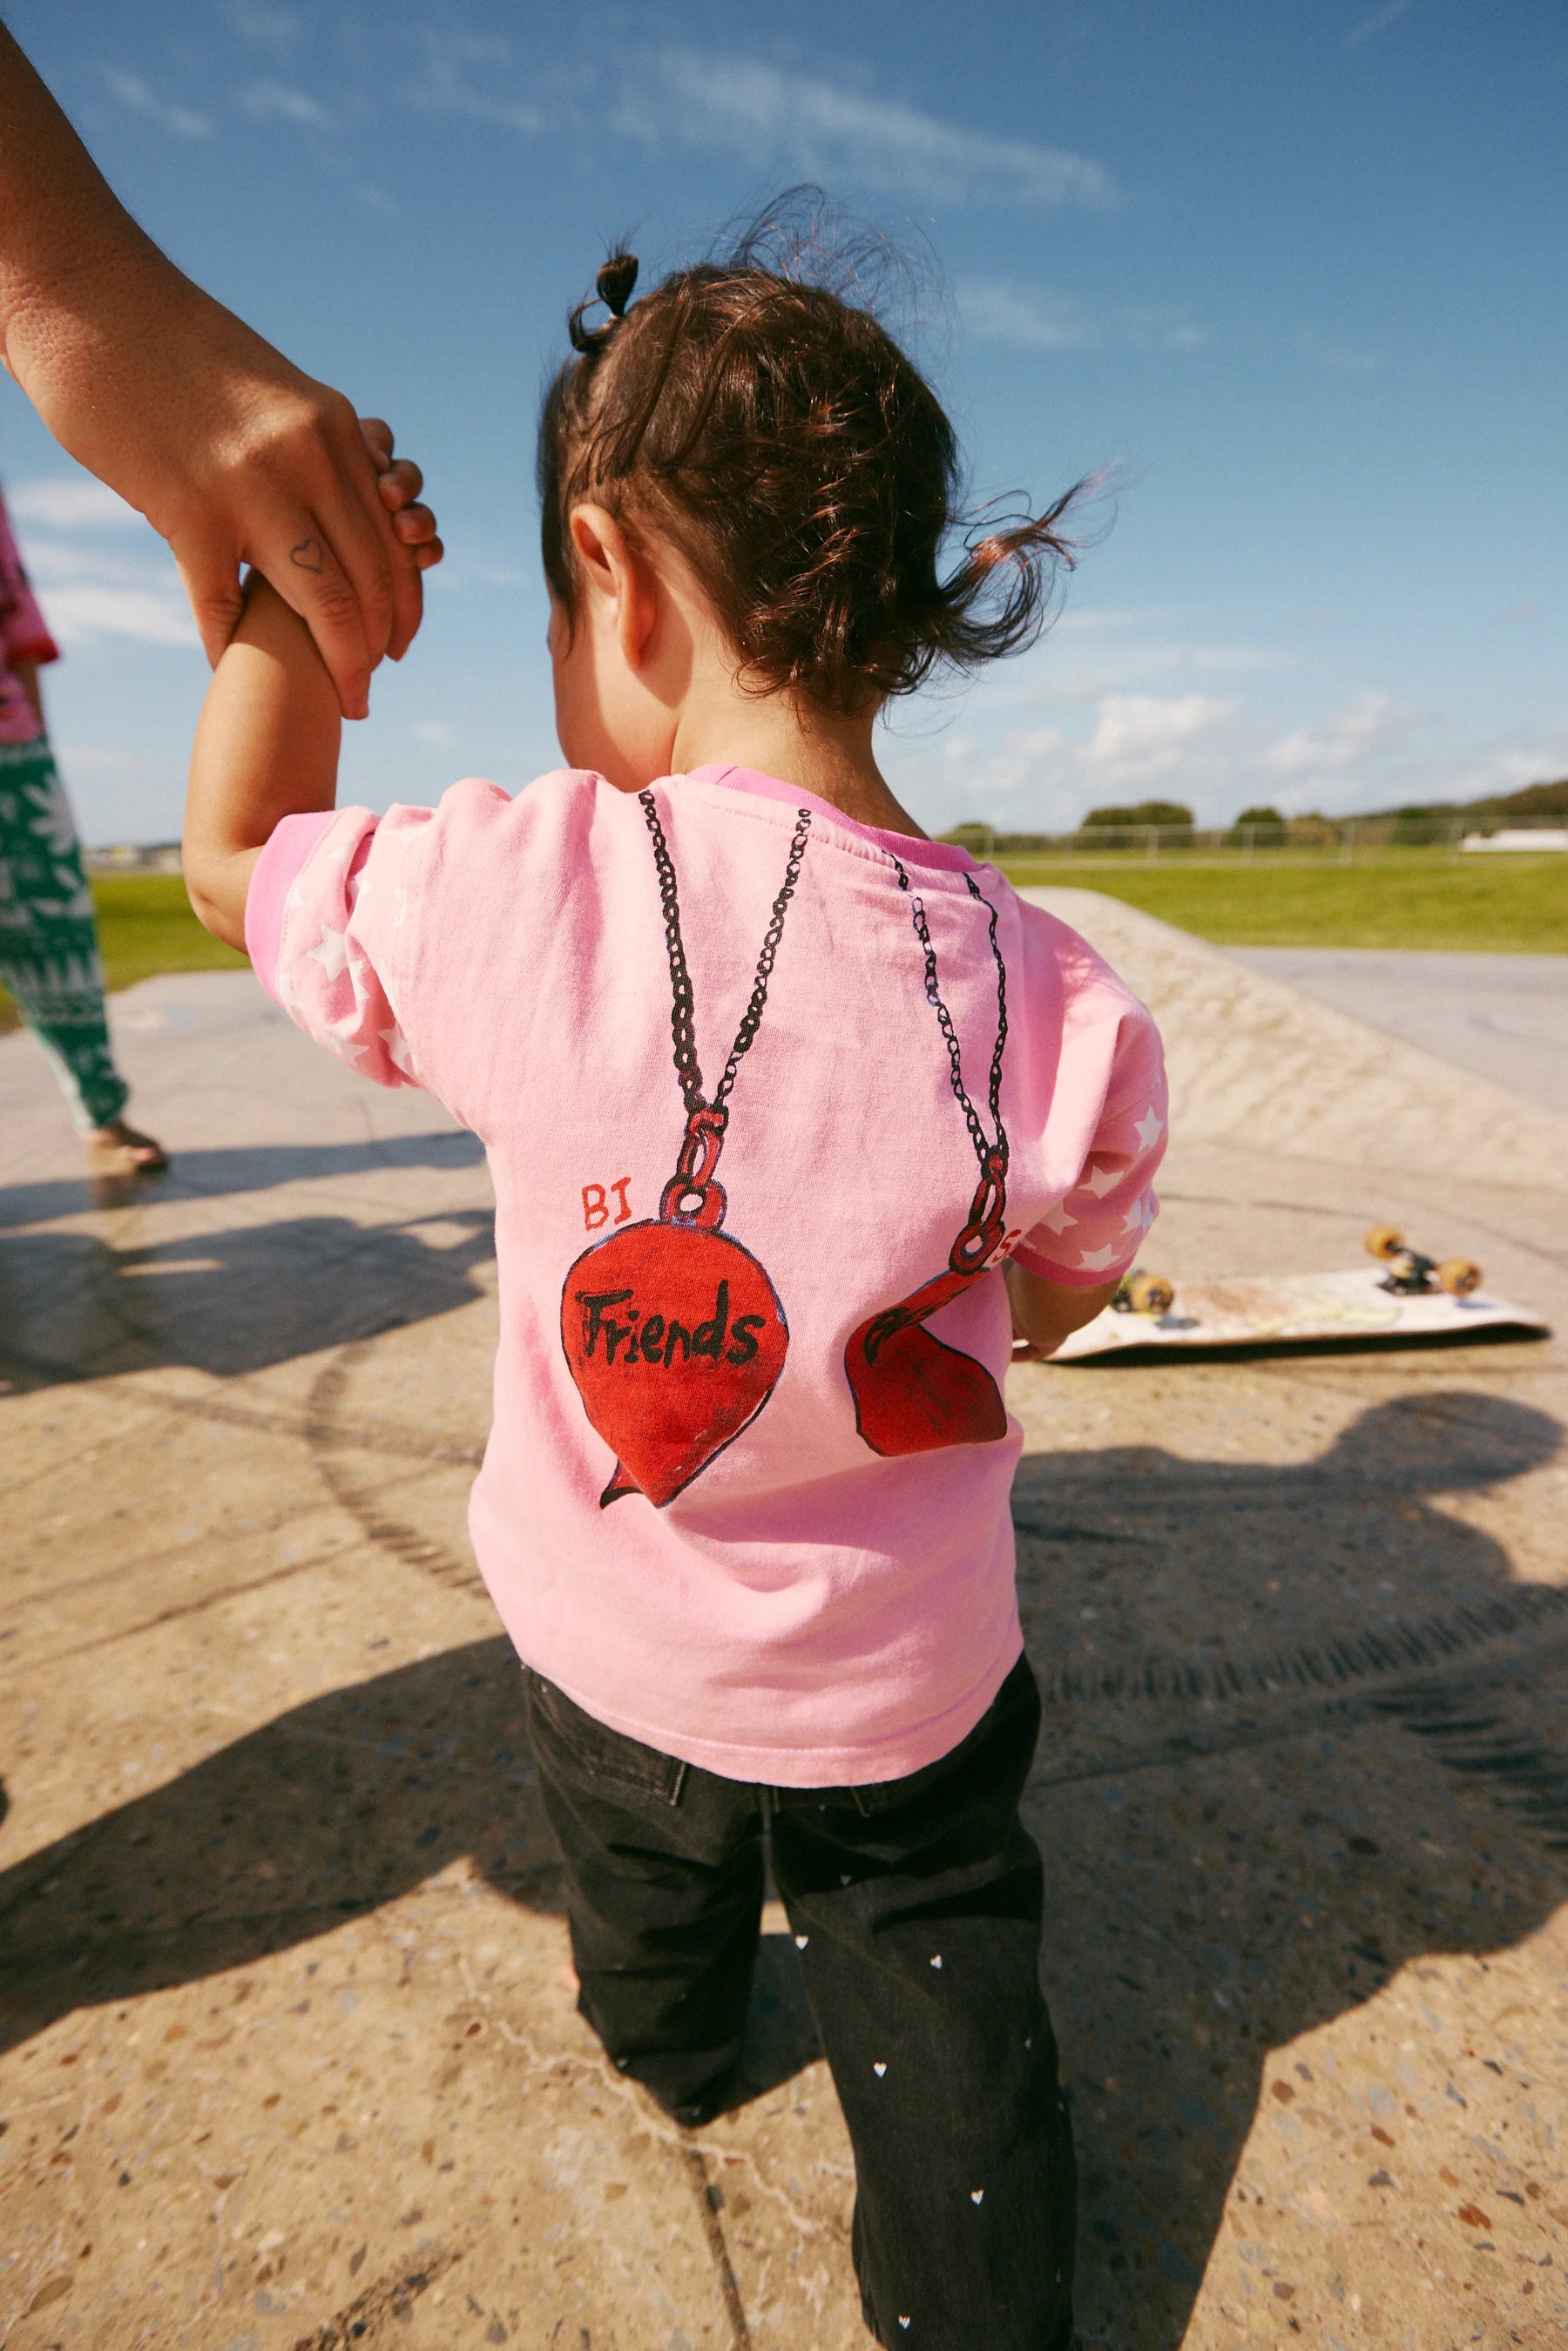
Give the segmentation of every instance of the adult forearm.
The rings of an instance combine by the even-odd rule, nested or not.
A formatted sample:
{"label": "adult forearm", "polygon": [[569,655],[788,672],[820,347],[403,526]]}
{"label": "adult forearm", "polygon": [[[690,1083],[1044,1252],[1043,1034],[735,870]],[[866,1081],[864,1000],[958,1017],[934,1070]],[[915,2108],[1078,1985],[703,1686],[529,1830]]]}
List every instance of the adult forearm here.
{"label": "adult forearm", "polygon": [[46,392],[51,369],[70,357],[67,346],[108,308],[117,313],[129,307],[137,277],[154,270],[180,277],[119,202],[63,112],[8,31],[0,26],[0,356],[32,398],[36,381]]}
{"label": "adult forearm", "polygon": [[342,395],[312,379],[177,270],[125,212],[15,40],[0,30],[0,350],[59,444],[149,518],[174,552],[209,658],[216,661],[238,618],[240,566],[258,565],[309,624],[349,715],[365,714],[371,670],[384,653],[402,654],[420,622],[420,566],[440,556],[431,526],[419,556],[407,528],[394,528],[352,409]]}
{"label": "adult forearm", "polygon": [[47,730],[37,664],[36,661],[13,658],[7,663],[12,674],[21,688],[40,733]]}

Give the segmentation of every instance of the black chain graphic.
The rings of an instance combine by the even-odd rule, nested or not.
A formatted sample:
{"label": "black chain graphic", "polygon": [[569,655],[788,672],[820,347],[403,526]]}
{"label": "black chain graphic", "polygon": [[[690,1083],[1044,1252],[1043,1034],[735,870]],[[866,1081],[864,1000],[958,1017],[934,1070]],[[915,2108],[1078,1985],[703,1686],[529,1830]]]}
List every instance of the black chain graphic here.
{"label": "black chain graphic", "polygon": [[735,1081],[739,1061],[756,1039],[789,901],[794,895],[811,820],[810,810],[800,809],[781,887],[776,898],[758,958],[752,992],[711,1105],[706,1104],[695,1040],[693,992],[681,935],[676,879],[652,789],[638,794],[651,838],[659,881],[673,993],[672,1026],[674,1065],[688,1115],[708,1107],[722,1111]]}
{"label": "black chain graphic", "polygon": [[989,918],[989,944],[998,972],[998,1024],[989,1072],[989,1110],[997,1138],[996,1145],[988,1144],[980,1118],[963,1083],[960,1048],[951,1017],[939,991],[936,958],[922,898],[911,890],[908,874],[896,856],[888,852],[902,890],[909,895],[913,923],[924,953],[925,995],[935,1012],[948,1053],[952,1089],[964,1114],[982,1172],[986,1168],[988,1153],[994,1148],[999,1153],[1003,1168],[1007,1164],[1009,1145],[999,1107],[1004,1052],[1008,1033],[1006,969],[998,941],[998,909],[978,889],[971,874],[964,876],[970,896],[987,908]]}

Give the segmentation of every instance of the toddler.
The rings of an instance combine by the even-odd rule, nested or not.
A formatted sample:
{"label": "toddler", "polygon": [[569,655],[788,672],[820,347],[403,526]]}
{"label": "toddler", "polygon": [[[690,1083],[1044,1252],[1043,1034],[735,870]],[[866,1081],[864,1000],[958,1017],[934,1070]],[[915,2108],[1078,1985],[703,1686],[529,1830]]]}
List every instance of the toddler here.
{"label": "toddler", "polygon": [[932,390],[874,318],[751,235],[724,260],[679,270],[633,305],[634,259],[617,254],[570,321],[573,352],[545,396],[537,457],[561,768],[512,798],[487,781],[458,782],[436,808],[334,809],[338,700],[306,629],[262,580],[212,683],[194,751],[184,855],[193,903],[312,1038],[379,1083],[423,1085],[486,1143],[496,1193],[500,1329],[492,1431],[469,1513],[476,1554],[521,1660],[542,1796],[559,1844],[580,2007],[616,2064],[687,2125],[725,2105],[740,2056],[768,1853],[856,2155],[853,2252],[868,2326],[899,2351],[1062,2351],[1071,2335],[1074,2159],[1039,1969],[1042,1865],[1018,1813],[1040,1717],[1016,1606],[1009,1485],[1022,1437],[1000,1395],[1016,1334],[1041,1355],[1105,1304],[1151,1221],[1166,1112],[1159,1046],[1150,1017],[1081,938],[904,812],[875,764],[873,721],[941,662],[973,665],[1026,643],[1040,621],[1067,502],[981,538],[945,578],[940,552],[957,518],[956,440]]}

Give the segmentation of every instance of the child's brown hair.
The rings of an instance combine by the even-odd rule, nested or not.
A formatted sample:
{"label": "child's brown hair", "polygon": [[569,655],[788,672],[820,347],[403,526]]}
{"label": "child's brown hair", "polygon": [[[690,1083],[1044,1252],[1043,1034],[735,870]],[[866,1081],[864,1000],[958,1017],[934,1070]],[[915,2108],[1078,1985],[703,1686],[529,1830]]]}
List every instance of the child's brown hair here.
{"label": "child's brown hair", "polygon": [[[577,588],[567,521],[572,506],[590,497],[614,512],[634,537],[640,520],[671,539],[687,560],[758,691],[799,691],[836,712],[913,690],[942,661],[965,668],[1022,647],[1042,626],[1056,566],[1073,562],[1072,546],[1057,528],[1079,491],[1075,487],[1043,513],[972,528],[965,557],[945,580],[938,569],[944,540],[960,528],[958,448],[951,423],[920,372],[872,312],[779,265],[779,209],[770,209],[721,258],[675,271],[628,311],[638,262],[619,251],[599,270],[596,295],[577,306],[568,321],[575,352],[545,392],[537,446],[544,568],[553,595],[572,616]],[[581,323],[597,300],[612,315],[596,330]]]}

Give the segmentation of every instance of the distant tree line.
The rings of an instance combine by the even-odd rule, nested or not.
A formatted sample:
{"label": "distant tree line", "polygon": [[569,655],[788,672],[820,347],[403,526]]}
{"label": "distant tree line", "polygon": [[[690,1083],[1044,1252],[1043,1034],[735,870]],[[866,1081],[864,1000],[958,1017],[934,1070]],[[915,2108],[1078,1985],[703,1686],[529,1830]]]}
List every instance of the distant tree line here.
{"label": "distant tree line", "polygon": [[[1246,807],[1224,831],[1228,845],[1266,847],[1328,845],[1341,837],[1349,825],[1388,825],[1394,844],[1429,842],[1437,825],[1459,818],[1484,828],[1524,817],[1568,819],[1567,778],[1467,802],[1437,802],[1365,811],[1333,819],[1315,813],[1288,817],[1270,804]],[[1113,831],[1130,835],[1156,827],[1163,846],[1190,845],[1196,827],[1194,811],[1183,803],[1150,799],[1134,804],[1113,804],[1092,809],[1076,830],[1079,836]],[[955,827],[942,838],[983,854],[1023,854],[1045,849],[1064,835],[1007,831],[972,820]]]}

